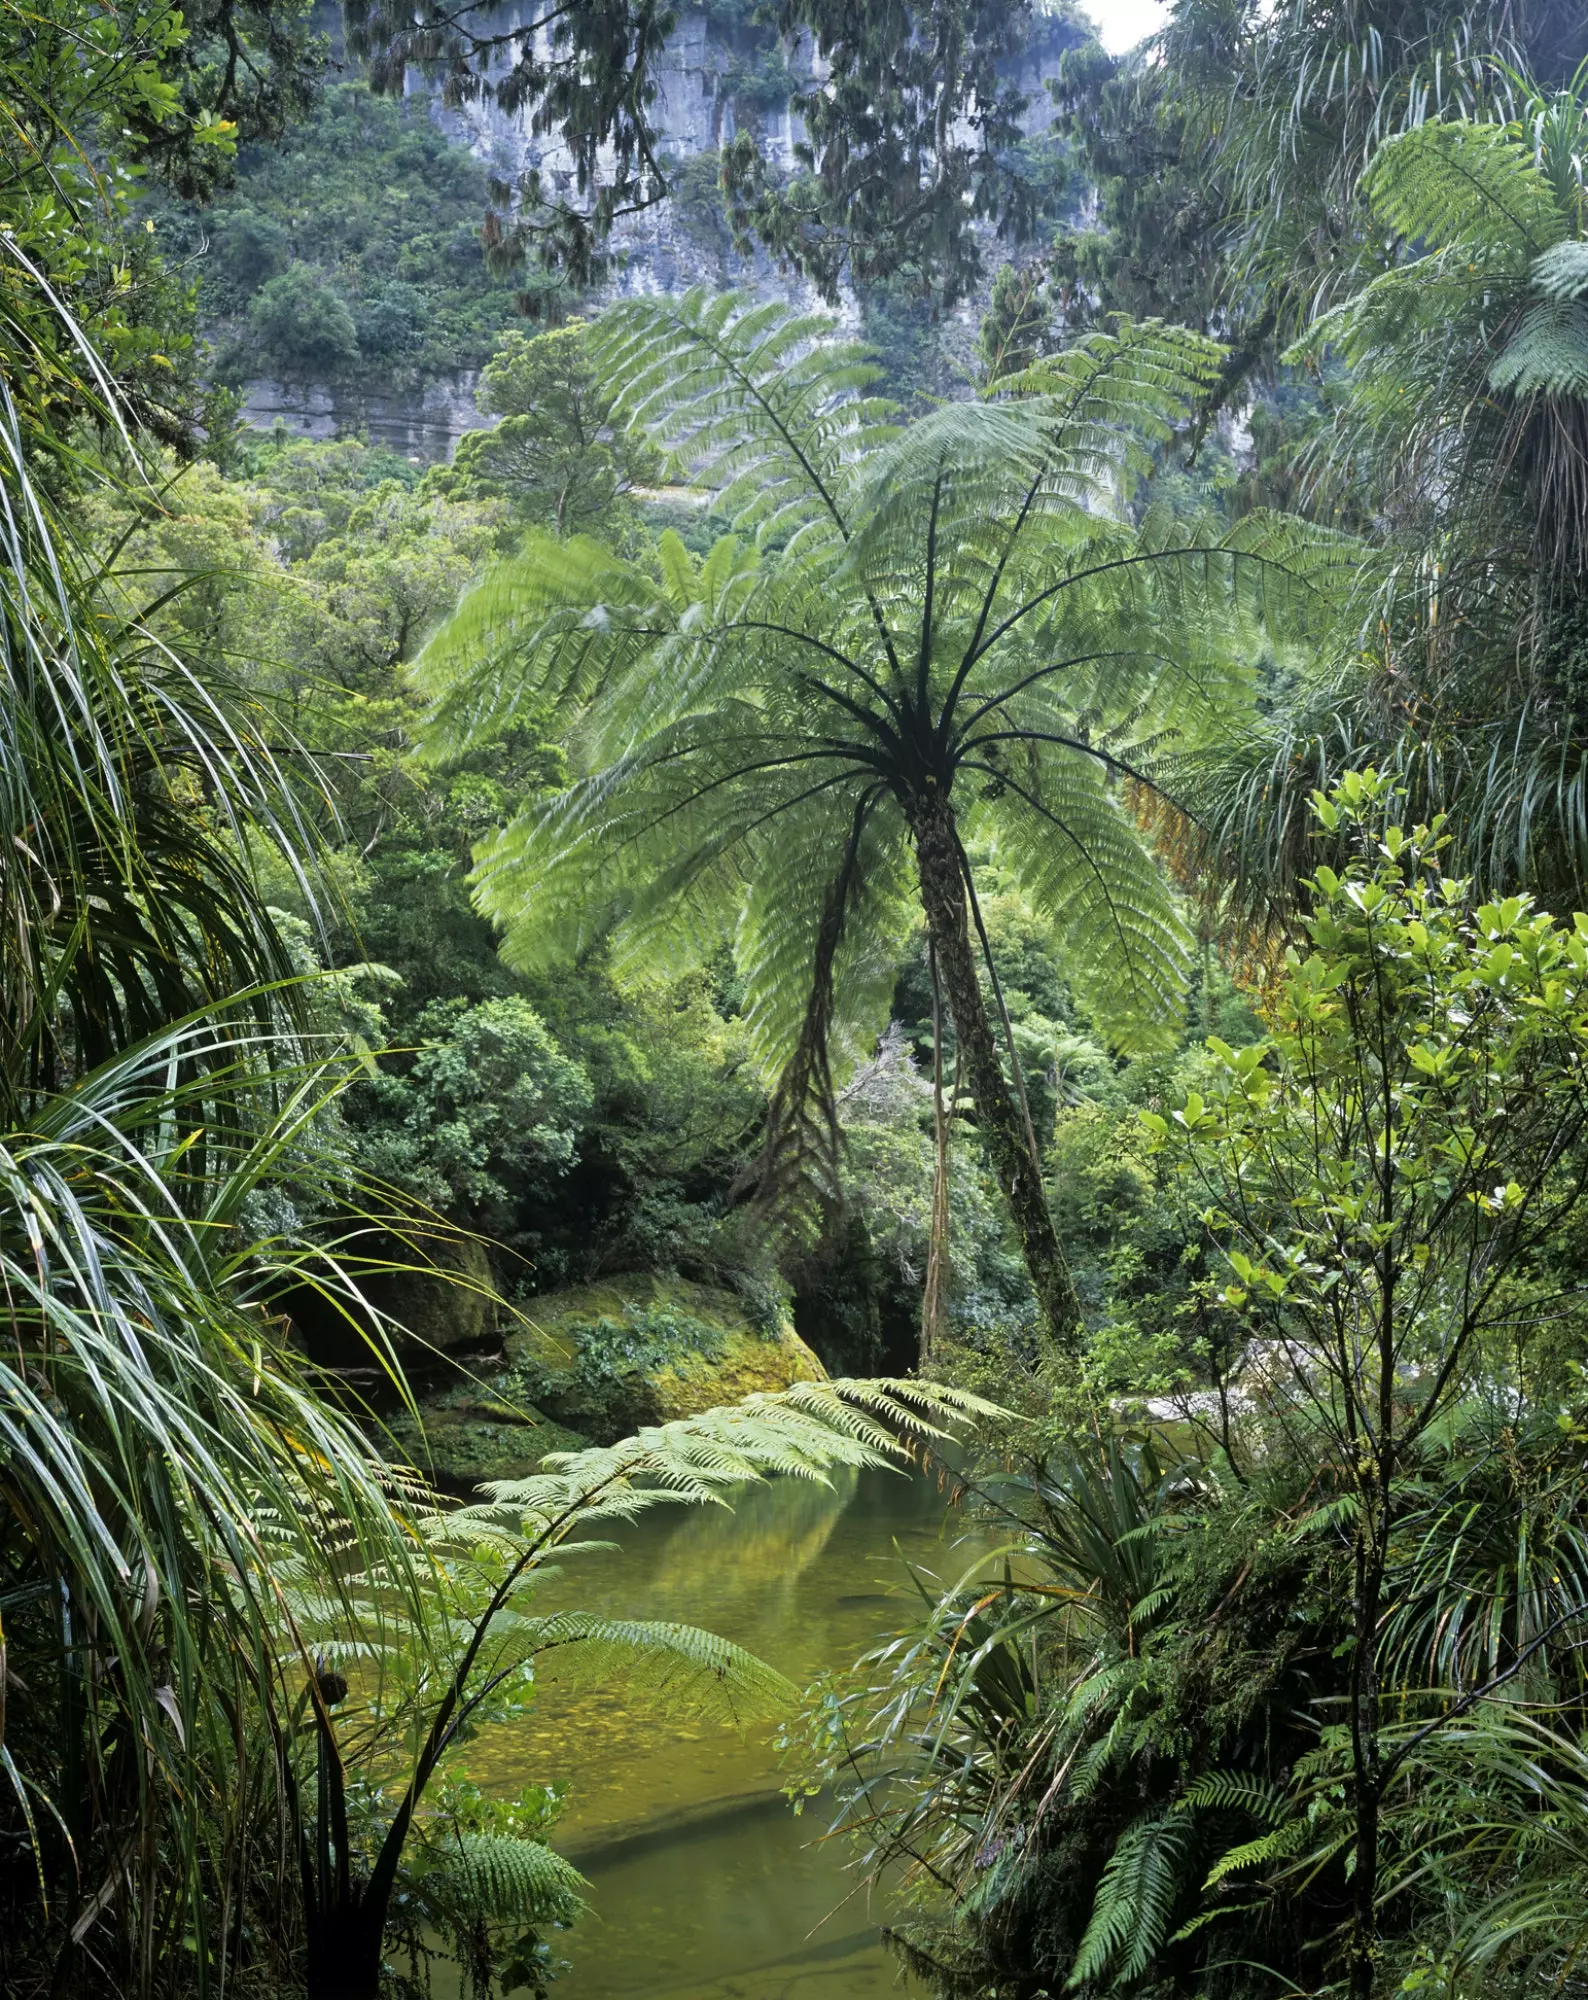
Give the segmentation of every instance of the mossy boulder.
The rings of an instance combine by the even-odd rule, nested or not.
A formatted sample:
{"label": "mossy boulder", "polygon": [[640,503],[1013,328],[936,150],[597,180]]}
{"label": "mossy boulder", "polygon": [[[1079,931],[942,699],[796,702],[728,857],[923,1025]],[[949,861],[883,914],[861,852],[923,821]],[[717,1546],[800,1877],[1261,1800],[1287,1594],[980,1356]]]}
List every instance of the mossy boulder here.
{"label": "mossy boulder", "polygon": [[756,1392],[782,1390],[798,1380],[822,1380],[824,1371],[814,1353],[780,1314],[753,1315],[744,1298],[727,1290],[680,1279],[636,1273],[536,1297],[523,1308],[527,1324],[507,1336],[508,1368],[492,1380],[494,1389],[602,1442],[611,1442],[643,1426],[694,1414]]}
{"label": "mossy boulder", "polygon": [[297,1287],[282,1304],[306,1350],[315,1361],[334,1367],[378,1372],[386,1339],[411,1378],[447,1364],[447,1357],[496,1344],[497,1290],[485,1245],[473,1237],[442,1238],[424,1246],[429,1268],[400,1268],[416,1261],[413,1251],[374,1230],[347,1238],[343,1253],[374,1265],[389,1258],[399,1269],[366,1269],[359,1274],[360,1290],[380,1317],[379,1328],[367,1313],[339,1311],[311,1286]]}
{"label": "mossy boulder", "polygon": [[406,1413],[388,1422],[385,1447],[392,1457],[414,1465],[442,1487],[461,1491],[491,1481],[530,1477],[547,1453],[580,1449],[591,1440],[560,1425],[530,1407],[500,1404],[472,1383],[421,1404],[422,1426]]}

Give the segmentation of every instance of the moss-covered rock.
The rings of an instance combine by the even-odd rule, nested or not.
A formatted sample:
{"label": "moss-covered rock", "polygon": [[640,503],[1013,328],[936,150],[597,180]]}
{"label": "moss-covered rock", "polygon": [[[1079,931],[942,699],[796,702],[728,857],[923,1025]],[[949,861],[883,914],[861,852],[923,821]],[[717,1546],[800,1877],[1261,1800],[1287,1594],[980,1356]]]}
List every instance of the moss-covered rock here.
{"label": "moss-covered rock", "polygon": [[824,1372],[816,1356],[781,1315],[754,1318],[744,1299],[732,1292],[681,1279],[634,1273],[537,1297],[525,1309],[527,1324],[507,1337],[508,1368],[492,1380],[494,1391],[537,1408],[600,1442],[610,1442],[645,1425],[694,1414],[758,1391],[778,1391],[799,1380],[821,1380]]}
{"label": "moss-covered rock", "polygon": [[506,1364],[421,1401],[422,1426],[406,1414],[388,1424],[388,1450],[451,1489],[528,1476],[546,1453],[613,1441],[639,1428],[823,1376],[822,1365],[785,1319],[773,1314],[758,1322],[739,1295],[683,1280],[637,1274],[537,1297],[506,1342]]}
{"label": "moss-covered rock", "polygon": [[439,1485],[452,1490],[469,1489],[485,1482],[529,1477],[547,1453],[579,1449],[591,1440],[524,1406],[503,1407],[471,1386],[421,1405],[422,1426],[406,1413],[388,1423],[386,1447],[393,1457],[416,1466]]}

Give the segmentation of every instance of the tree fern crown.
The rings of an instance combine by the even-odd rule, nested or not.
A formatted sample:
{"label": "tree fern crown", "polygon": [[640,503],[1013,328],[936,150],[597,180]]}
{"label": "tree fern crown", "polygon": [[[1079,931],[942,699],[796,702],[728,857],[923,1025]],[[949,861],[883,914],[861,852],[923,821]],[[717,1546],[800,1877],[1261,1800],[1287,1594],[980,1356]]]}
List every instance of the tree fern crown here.
{"label": "tree fern crown", "polygon": [[1000,386],[997,399],[950,405],[905,428],[874,394],[874,366],[826,321],[775,306],[697,294],[624,303],[601,320],[592,341],[623,414],[665,448],[677,475],[707,492],[725,533],[703,558],[667,535],[654,562],[632,562],[588,541],[537,538],[469,597],[420,662],[430,706],[428,753],[443,758],[487,743],[530,706],[567,729],[575,775],[478,849],[477,895],[520,968],[549,961],[605,935],[638,960],[685,959],[733,935],[760,1051],[771,1071],[786,1063],[811,1019],[812,966],[824,968],[836,1052],[868,1044],[886,1007],[899,938],[911,920],[913,844],[923,814],[950,805],[958,839],[989,843],[1065,937],[1071,976],[1117,1038],[1151,1041],[1177,1016],[1187,963],[1186,939],[1161,875],[1121,797],[1124,780],[1150,776],[1170,735],[1204,728],[1232,690],[1238,633],[1280,555],[1271,523],[1247,522],[1237,538],[1125,515],[1135,473],[1210,377],[1218,352],[1207,340],[1156,324],[1123,324]]}

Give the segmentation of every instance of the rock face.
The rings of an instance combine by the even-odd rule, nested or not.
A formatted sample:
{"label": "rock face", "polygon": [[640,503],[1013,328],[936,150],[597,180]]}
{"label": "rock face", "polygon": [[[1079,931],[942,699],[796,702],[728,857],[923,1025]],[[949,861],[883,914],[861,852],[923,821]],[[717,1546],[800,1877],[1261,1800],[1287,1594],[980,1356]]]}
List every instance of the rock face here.
{"label": "rock face", "polygon": [[365,434],[371,443],[427,464],[449,462],[461,435],[492,422],[475,405],[478,370],[463,370],[433,379],[414,391],[389,395],[258,377],[245,384],[242,416],[248,424],[269,430],[279,421],[292,436],[322,441],[355,432]]}
{"label": "rock face", "polygon": [[796,1381],[823,1379],[821,1363],[786,1321],[757,1325],[736,1293],[688,1281],[638,1274],[549,1294],[531,1301],[525,1312],[530,1324],[507,1337],[508,1368],[497,1382],[516,1386],[538,1409],[604,1443],[642,1427],[697,1413],[757,1391],[784,1389]]}
{"label": "rock face", "polygon": [[393,1451],[453,1487],[527,1476],[545,1453],[590,1443],[611,1443],[644,1427],[825,1376],[819,1360],[785,1320],[759,1324],[736,1293],[679,1279],[636,1274],[545,1295],[529,1302],[524,1323],[507,1337],[505,1363],[449,1390],[420,1407],[424,1431],[408,1416],[389,1426]]}
{"label": "rock face", "polygon": [[[713,25],[704,9],[682,8],[665,56],[655,71],[657,98],[651,109],[665,153],[684,167],[726,144],[742,129],[753,129],[764,157],[781,170],[792,170],[804,126],[786,97],[772,98],[745,77],[743,36]],[[258,379],[245,384],[246,421],[268,429],[279,420],[293,435],[321,439],[358,432],[418,462],[449,462],[461,434],[486,422],[472,403],[476,376],[461,370],[405,397],[355,393],[323,385]],[[804,280],[779,271],[763,251],[747,258],[735,251],[720,219],[676,193],[653,209],[620,221],[613,235],[614,265],[606,296],[673,293],[701,283],[719,289],[741,287],[810,307],[819,301]],[[405,85],[409,94],[428,96],[436,123],[509,184],[536,168],[554,192],[573,184],[573,162],[555,138],[532,131],[528,112],[508,115],[489,102],[448,109],[416,71]],[[1024,122],[1028,135],[1046,129],[1055,114],[1044,83],[1056,71],[1060,52],[1078,38],[1071,25],[1056,16],[1035,38],[1011,78],[1029,100]],[[787,75],[795,90],[805,89],[820,69],[809,43],[798,43],[789,54]],[[525,17],[522,5],[492,10],[491,32],[503,33]],[[847,298],[840,316],[853,327],[859,312]]]}
{"label": "rock face", "polygon": [[[429,1242],[422,1253],[435,1268],[360,1271],[359,1290],[381,1319],[362,1313],[344,1313],[309,1286],[299,1287],[281,1302],[302,1347],[317,1364],[376,1378],[384,1373],[384,1351],[387,1340],[402,1368],[418,1380],[455,1355],[496,1345],[496,1287],[485,1245],[474,1237]],[[392,1261],[400,1267],[415,1260],[415,1252],[376,1231],[343,1247],[350,1257]]]}

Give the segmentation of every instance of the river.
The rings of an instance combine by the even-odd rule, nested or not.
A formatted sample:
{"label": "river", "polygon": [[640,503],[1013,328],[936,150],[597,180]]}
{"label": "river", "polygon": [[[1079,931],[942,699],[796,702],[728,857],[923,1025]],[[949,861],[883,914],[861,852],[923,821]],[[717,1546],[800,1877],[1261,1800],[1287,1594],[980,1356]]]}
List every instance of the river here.
{"label": "river", "polygon": [[[589,1877],[591,1911],[561,1943],[573,1965],[555,1988],[560,2000],[861,2000],[864,1996],[915,1992],[879,1939],[883,1911],[866,1905],[838,1843],[822,1842],[822,1801],[796,1819],[780,1794],[777,1760],[764,1724],[743,1732],[715,1723],[668,1724],[644,1701],[543,1686],[531,1719],[481,1735],[465,1758],[471,1773],[494,1789],[531,1781],[565,1783],[570,1796],[555,1842]],[[802,1685],[821,1668],[846,1664],[911,1614],[902,1556],[935,1574],[956,1574],[963,1562],[940,1494],[928,1480],[871,1471],[843,1476],[830,1488],[786,1480],[744,1491],[733,1509],[663,1510],[620,1532],[622,1551],[574,1558],[564,1576],[537,1593],[537,1609],[565,1605],[704,1625],[750,1648]]]}

